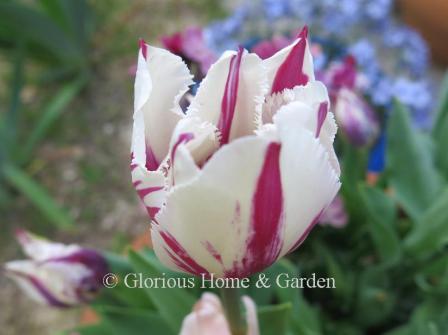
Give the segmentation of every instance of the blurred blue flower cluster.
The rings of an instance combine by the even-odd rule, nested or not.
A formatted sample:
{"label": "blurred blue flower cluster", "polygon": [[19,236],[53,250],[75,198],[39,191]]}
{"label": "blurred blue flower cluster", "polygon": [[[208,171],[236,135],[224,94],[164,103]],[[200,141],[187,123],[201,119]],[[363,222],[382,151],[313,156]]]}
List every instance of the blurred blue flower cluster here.
{"label": "blurred blue flower cluster", "polygon": [[393,98],[397,98],[411,110],[415,124],[421,128],[428,128],[431,124],[431,114],[433,98],[431,85],[427,74],[429,59],[428,46],[417,32],[399,22],[394,16],[394,0],[313,0],[257,0],[244,3],[235,9],[232,15],[223,20],[214,22],[205,29],[204,34],[208,45],[218,53],[228,49],[234,49],[243,42],[244,46],[249,49],[260,41],[281,35],[289,36],[302,26],[308,23],[311,33],[312,42],[319,44],[323,51],[320,55],[314,55],[316,71],[325,70],[332,62],[340,60],[350,54],[356,59],[359,71],[366,79],[362,92],[376,107],[387,111],[391,106]]}

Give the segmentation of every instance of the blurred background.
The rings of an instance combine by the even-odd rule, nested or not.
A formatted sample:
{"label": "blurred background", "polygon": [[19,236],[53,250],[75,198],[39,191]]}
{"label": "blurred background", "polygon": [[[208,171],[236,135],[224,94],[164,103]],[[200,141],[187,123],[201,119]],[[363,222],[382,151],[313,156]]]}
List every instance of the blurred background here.
{"label": "blurred background", "polygon": [[[192,67],[199,82],[206,71],[208,62],[226,49],[241,45],[266,57],[285,45],[304,24],[309,24],[316,69],[335,95],[339,93],[338,71],[350,70],[351,59],[357,69],[356,83],[347,84],[377,116],[372,127],[367,125],[362,139],[351,139],[351,129],[341,124],[342,131],[337,135],[348,139],[348,143],[366,152],[367,162],[364,171],[370,184],[375,184],[384,170],[384,124],[394,99],[398,99],[408,109],[413,127],[425,133],[433,128],[442,80],[448,59],[448,2],[441,0],[382,0],[300,1],[139,0],[130,2],[115,0],[96,1],[72,0],[0,1],[0,192],[0,263],[23,257],[12,236],[15,229],[21,227],[62,242],[79,244],[119,252],[130,243],[141,244],[149,223],[130,183],[129,154],[134,78],[138,39],[143,38],[150,44],[162,45],[182,55]],[[46,307],[37,308],[13,283],[2,275],[0,279],[0,334],[53,334],[77,325],[84,316],[82,310],[59,311]],[[201,30],[196,51],[176,49],[172,39],[175,32],[188,32],[189,26]],[[348,204],[349,226],[356,216]],[[344,82],[351,75],[341,75]],[[345,122],[342,113],[338,121]]]}

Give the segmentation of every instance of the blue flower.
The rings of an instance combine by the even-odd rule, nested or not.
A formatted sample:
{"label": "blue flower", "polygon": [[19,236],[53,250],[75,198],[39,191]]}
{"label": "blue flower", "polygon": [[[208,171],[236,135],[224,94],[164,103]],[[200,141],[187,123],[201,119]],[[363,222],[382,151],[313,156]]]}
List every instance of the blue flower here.
{"label": "blue flower", "polygon": [[404,78],[398,78],[394,84],[393,90],[394,96],[398,99],[403,103],[409,106],[417,108],[417,109],[427,107],[431,100],[429,96],[430,95],[425,93],[428,92],[427,83],[423,82],[413,81],[408,80]]}
{"label": "blue flower", "polygon": [[386,19],[390,14],[390,13],[392,6],[392,0],[377,0],[373,1],[368,1],[365,5],[365,12],[367,17],[375,21],[382,21]]}
{"label": "blue flower", "polygon": [[353,44],[349,47],[348,52],[355,58],[359,65],[363,67],[367,67],[371,63],[376,61],[376,54],[375,49],[371,42],[364,38],[359,40]]}
{"label": "blue flower", "polygon": [[374,104],[380,106],[386,106],[390,104],[393,96],[393,91],[392,93],[393,84],[389,77],[384,76],[384,77],[379,80],[372,88],[369,93]]}
{"label": "blue flower", "polygon": [[264,12],[267,18],[271,20],[284,16],[287,16],[289,12],[289,5],[287,1],[269,0],[263,0],[262,4],[264,8]]}

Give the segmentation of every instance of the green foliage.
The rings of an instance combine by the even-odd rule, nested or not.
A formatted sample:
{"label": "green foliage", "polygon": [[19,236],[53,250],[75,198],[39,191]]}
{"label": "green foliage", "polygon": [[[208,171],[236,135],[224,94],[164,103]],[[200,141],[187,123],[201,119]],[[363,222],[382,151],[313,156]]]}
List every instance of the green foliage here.
{"label": "green foliage", "polygon": [[[187,291],[180,288],[172,288],[168,289],[156,288],[149,288],[144,290],[158,310],[161,316],[167,323],[172,331],[175,332],[180,328],[184,316],[190,312],[195,300]],[[130,260],[137,273],[142,273],[145,278],[162,278],[162,273],[154,265],[154,259],[134,252],[130,252]]]}
{"label": "green foliage", "polygon": [[397,230],[394,226],[396,219],[396,209],[391,198],[385,194],[382,190],[376,188],[361,186],[360,188],[361,198],[363,199],[368,217],[368,230],[374,244],[377,253],[382,260],[384,266],[392,266],[401,261],[402,253],[401,245]]}
{"label": "green foliage", "polygon": [[448,155],[446,154],[447,150],[448,142],[448,73],[447,73],[442,84],[441,96],[440,100],[439,105],[436,112],[437,116],[432,134],[436,142],[435,155],[436,162],[438,166],[446,180],[448,180]]}
{"label": "green foliage", "polygon": [[66,75],[88,70],[88,62],[87,53],[89,40],[93,25],[91,12],[85,0],[42,0],[33,6],[21,1],[5,1],[0,4],[0,20],[2,24],[0,31],[0,46],[6,49],[14,48],[16,41],[22,41],[26,44],[29,54],[32,58],[50,65],[49,71],[57,76]]}
{"label": "green foliage", "polygon": [[[3,111],[0,120],[0,192],[0,208],[6,208],[11,205],[11,200],[17,192],[24,196],[41,212],[48,222],[60,228],[68,228],[74,224],[70,216],[28,172],[28,165],[33,161],[35,148],[44,140],[73,100],[86,85],[90,67],[88,53],[93,25],[92,11],[84,0],[42,0],[30,3],[23,1],[4,1],[0,3],[0,48],[5,52],[6,60],[11,59],[11,67],[10,104],[8,109]],[[50,96],[37,106],[27,106],[22,103],[22,90],[31,83],[36,84],[49,83],[49,87],[36,87],[40,96]],[[27,109],[40,110],[39,114],[32,126],[27,122]],[[50,84],[57,84],[54,89]]]}
{"label": "green foliage", "polygon": [[55,204],[53,200],[43,188],[25,173],[13,165],[3,165],[2,173],[6,181],[27,197],[48,219],[53,224],[60,228],[70,228],[73,224],[72,219],[67,215],[65,211]]}
{"label": "green foliage", "polygon": [[[448,162],[446,152],[448,141],[448,75],[442,90],[437,121],[431,134],[424,134],[413,128],[407,110],[398,101],[387,120],[387,169],[376,185],[367,185],[365,178],[367,151],[339,142],[342,170],[342,195],[350,217],[348,225],[342,229],[327,227],[317,227],[297,252],[279,261],[263,272],[272,281],[270,288],[257,288],[253,285],[244,292],[257,303],[260,332],[264,335],[377,335],[443,335],[448,333]],[[129,289],[120,284],[116,288],[107,290],[93,305],[101,316],[102,324],[80,329],[80,334],[103,333],[141,334],[144,328],[147,334],[177,334],[183,320],[204,290],[198,289]],[[129,272],[143,273],[144,278],[156,278],[164,275],[177,278],[183,276],[164,269],[151,251],[130,253],[128,258],[108,256],[114,272],[122,278]],[[328,289],[281,287],[273,283],[279,274],[286,274],[291,278],[316,276],[333,278],[337,287]]]}
{"label": "green foliage", "polygon": [[263,306],[258,309],[258,318],[260,330],[260,335],[269,335],[286,334],[288,330],[288,324],[290,316],[291,305],[287,303],[286,304],[282,304],[270,306]]}
{"label": "green foliage", "polygon": [[417,219],[421,217],[426,208],[430,206],[435,197],[440,193],[442,184],[439,172],[436,168],[434,158],[425,146],[422,139],[422,135],[418,134],[412,126],[409,117],[409,113],[404,106],[395,101],[395,107],[389,120],[388,135],[388,150],[387,154],[388,170],[390,174],[390,185],[394,190],[397,201],[413,219]]}

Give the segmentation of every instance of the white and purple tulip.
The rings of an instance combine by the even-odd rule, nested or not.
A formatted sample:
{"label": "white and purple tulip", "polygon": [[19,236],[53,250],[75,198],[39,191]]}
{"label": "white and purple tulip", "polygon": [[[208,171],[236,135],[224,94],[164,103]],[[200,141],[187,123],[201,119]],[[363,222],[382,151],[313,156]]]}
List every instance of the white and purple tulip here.
{"label": "white and purple tulip", "polygon": [[16,236],[24,252],[30,259],[7,262],[4,267],[7,276],[11,278],[33,299],[43,304],[61,308],[75,306],[89,301],[96,296],[102,286],[103,276],[108,273],[108,266],[104,257],[94,250],[85,248],[75,245],[66,245],[52,242],[23,230],[18,230]]}
{"label": "white and purple tulip", "polygon": [[197,275],[213,273],[217,277],[245,277],[261,271],[300,246],[340,188],[339,175],[339,164],[333,148],[333,142],[337,129],[333,115],[329,112],[329,100],[326,88],[322,83],[315,81],[306,28],[293,43],[264,60],[244,50],[226,52],[212,65],[185,114],[180,110],[179,101],[192,82],[190,73],[180,58],[167,51],[141,42],[135,86],[134,115],[131,162],[133,183],[151,218],[152,242],[158,258],[166,265],[175,270]]}
{"label": "white and purple tulip", "polygon": [[349,140],[354,146],[361,147],[372,144],[378,136],[380,131],[380,126],[379,121],[373,109],[369,106],[365,100],[354,91],[346,88],[343,88],[338,91],[336,98],[335,111],[336,120]]}
{"label": "white and purple tulip", "polygon": [[351,56],[347,56],[343,62],[333,62],[324,73],[320,76],[329,89],[331,101],[335,106],[334,111],[336,118],[337,124],[341,127],[349,142],[355,146],[360,147],[372,144],[379,135],[380,127],[378,119],[374,111],[365,100],[361,93],[368,84],[366,77],[357,71],[355,59]]}

